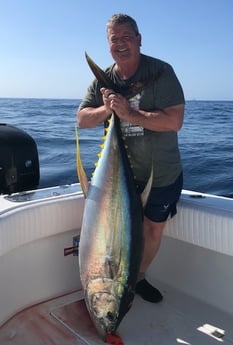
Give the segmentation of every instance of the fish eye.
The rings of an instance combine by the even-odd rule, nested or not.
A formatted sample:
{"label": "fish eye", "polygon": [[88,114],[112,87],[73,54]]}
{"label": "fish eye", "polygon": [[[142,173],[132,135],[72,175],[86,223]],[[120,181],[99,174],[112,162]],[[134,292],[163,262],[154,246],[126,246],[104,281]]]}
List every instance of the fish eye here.
{"label": "fish eye", "polygon": [[106,318],[107,317],[109,321],[114,321],[114,316],[112,312],[107,312]]}

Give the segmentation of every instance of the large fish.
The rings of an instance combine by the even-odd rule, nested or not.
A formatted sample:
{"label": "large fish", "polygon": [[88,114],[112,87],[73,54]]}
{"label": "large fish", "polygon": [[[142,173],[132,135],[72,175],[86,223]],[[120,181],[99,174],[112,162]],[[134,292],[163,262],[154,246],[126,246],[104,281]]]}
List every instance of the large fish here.
{"label": "large fish", "polygon": [[143,203],[141,199],[146,200],[152,183],[152,175],[149,180],[142,199],[136,189],[134,179],[121,132],[119,119],[116,115],[112,114],[101,154],[90,184],[89,184],[81,162],[79,146],[77,143],[77,164],[79,180],[84,191],[85,203],[79,248],[79,258],[80,274],[87,308],[98,332],[105,341],[109,335],[114,335],[121,321],[131,306],[134,298],[136,281],[138,276],[143,249]]}

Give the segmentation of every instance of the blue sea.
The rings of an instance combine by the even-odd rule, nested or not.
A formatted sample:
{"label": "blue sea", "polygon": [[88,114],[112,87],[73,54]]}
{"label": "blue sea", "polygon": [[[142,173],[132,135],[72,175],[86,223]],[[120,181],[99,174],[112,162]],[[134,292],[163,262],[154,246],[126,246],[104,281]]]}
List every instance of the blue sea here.
{"label": "blue sea", "polygon": [[[186,101],[185,119],[183,127],[179,134],[179,139],[184,171],[184,188],[191,190],[225,196],[233,197],[233,101],[195,101]],[[39,155],[40,169],[40,181],[39,188],[69,184],[77,182],[75,133],[74,128],[76,124],[76,113],[80,100],[52,99],[32,99],[0,98],[0,123],[10,124],[22,129],[32,136],[36,143]],[[99,146],[102,141],[103,128],[100,126],[94,129],[79,129],[82,160],[89,178],[94,170],[94,164],[97,160],[97,154],[100,150]]]}

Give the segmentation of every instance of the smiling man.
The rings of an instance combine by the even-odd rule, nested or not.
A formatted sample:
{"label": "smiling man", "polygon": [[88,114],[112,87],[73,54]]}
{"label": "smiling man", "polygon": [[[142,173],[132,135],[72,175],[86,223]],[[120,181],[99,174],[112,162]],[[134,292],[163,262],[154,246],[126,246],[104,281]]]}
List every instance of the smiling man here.
{"label": "smiling man", "polygon": [[128,100],[120,94],[102,87],[101,83],[96,80],[91,84],[78,110],[78,122],[80,127],[85,128],[95,127],[106,120],[113,110],[120,119],[122,132],[128,149],[136,184],[140,193],[144,188],[150,175],[152,161],[154,174],[151,192],[144,213],[144,251],[136,291],[143,299],[155,303],[160,302],[163,298],[162,294],[145,279],[145,272],[154,258],[159,248],[164,227],[168,218],[176,214],[176,205],[179,199],[183,185],[182,168],[178,144],[177,133],[182,128],[184,113],[184,97],[182,88],[171,65],[158,59],[142,54],[140,50],[142,38],[135,20],[130,16],[123,14],[114,14],[107,23],[107,36],[111,54],[115,63],[104,71],[119,88],[126,88],[137,82],[151,80],[139,94]]}

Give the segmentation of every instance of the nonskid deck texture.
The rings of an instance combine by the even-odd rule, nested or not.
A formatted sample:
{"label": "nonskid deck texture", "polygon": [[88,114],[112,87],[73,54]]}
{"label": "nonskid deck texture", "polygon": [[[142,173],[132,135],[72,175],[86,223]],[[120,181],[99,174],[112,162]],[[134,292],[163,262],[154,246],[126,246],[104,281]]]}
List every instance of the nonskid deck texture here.
{"label": "nonskid deck texture", "polygon": [[[201,302],[164,286],[162,290],[165,296],[164,301],[159,304],[152,304],[144,301],[137,295],[132,308],[123,320],[117,332],[122,338],[125,345],[150,345],[154,344],[163,345],[173,345],[177,344],[196,345],[233,344],[233,317]],[[0,345],[45,345],[49,344],[64,345],[103,345],[104,343],[97,334],[86,309],[85,304],[82,298],[82,292],[75,292],[75,293],[52,300],[29,308],[19,313],[0,328]]]}

